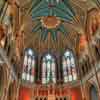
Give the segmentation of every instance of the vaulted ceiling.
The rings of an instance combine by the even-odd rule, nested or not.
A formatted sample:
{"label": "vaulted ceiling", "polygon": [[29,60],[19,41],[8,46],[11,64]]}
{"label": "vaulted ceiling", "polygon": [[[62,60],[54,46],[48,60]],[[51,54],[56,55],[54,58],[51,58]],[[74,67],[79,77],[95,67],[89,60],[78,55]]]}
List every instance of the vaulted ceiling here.
{"label": "vaulted ceiling", "polygon": [[[100,3],[99,0],[12,0],[14,1],[17,1],[19,7],[21,12],[20,13],[21,17],[20,22],[20,31],[21,29],[24,33],[24,44],[25,48],[31,47],[32,48],[39,53],[42,53],[48,51],[58,52],[63,52],[66,48],[70,48],[71,49],[76,53],[78,47],[79,41],[79,36],[86,33],[86,28],[88,11],[89,11],[93,8],[99,8]],[[0,3],[1,4],[2,4],[1,0]],[[13,2],[10,0],[8,1]]]}
{"label": "vaulted ceiling", "polygon": [[86,24],[87,12],[91,9],[95,7],[97,8],[99,3],[98,1],[93,0],[33,0],[35,1],[30,0],[22,1],[24,0],[19,0],[19,3],[22,9],[24,17],[23,18],[23,22],[24,32],[26,33],[25,40],[26,47],[31,47],[35,49],[36,51],[40,52],[44,52],[48,50],[54,51],[57,52],[62,51],[67,48],[67,47],[75,50],[77,47],[78,40],[79,38],[79,34],[84,34],[85,32]]}

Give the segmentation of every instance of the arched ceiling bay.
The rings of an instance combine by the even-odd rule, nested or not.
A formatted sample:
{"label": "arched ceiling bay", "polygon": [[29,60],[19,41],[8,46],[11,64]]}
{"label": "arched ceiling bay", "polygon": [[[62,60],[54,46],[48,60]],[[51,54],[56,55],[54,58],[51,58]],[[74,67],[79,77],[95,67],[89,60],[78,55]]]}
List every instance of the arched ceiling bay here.
{"label": "arched ceiling bay", "polygon": [[77,41],[78,35],[79,33],[83,34],[85,31],[87,12],[91,9],[98,6],[99,3],[98,0],[30,0],[22,1],[24,0],[19,0],[19,3],[21,7],[23,16],[22,21],[23,19],[22,26],[23,27],[25,34],[25,43],[26,47],[29,46],[33,47],[34,48],[40,52],[45,51],[43,50],[53,49],[56,51],[61,51],[61,50],[66,48],[67,47],[73,48],[75,49]]}

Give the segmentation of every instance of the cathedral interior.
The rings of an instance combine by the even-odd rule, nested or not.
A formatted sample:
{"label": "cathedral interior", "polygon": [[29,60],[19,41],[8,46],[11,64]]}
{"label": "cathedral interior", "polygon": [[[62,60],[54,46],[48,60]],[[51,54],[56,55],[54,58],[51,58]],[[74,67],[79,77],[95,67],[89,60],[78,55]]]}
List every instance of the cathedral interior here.
{"label": "cathedral interior", "polygon": [[0,0],[0,100],[100,100],[100,32],[100,0]]}

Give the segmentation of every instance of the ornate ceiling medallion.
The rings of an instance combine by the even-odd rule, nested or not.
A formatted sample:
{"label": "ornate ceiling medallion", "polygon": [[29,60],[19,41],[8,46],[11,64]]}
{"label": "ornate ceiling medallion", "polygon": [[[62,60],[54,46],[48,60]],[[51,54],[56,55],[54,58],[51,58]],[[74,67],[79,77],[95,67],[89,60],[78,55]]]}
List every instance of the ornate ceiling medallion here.
{"label": "ornate ceiling medallion", "polygon": [[44,27],[48,29],[52,29],[57,28],[60,24],[61,23],[60,19],[54,16],[46,16],[48,17],[43,17],[41,18],[41,22]]}
{"label": "ornate ceiling medallion", "polygon": [[[64,35],[65,37],[68,32],[69,34],[69,30],[65,30],[67,29],[64,23],[74,20],[75,15],[76,16],[74,11],[70,4],[69,0],[41,0],[41,2],[38,2],[38,0],[35,6],[35,4],[33,5],[31,10],[32,14],[32,20],[36,22],[36,26],[35,24],[32,30],[33,33],[39,33],[41,38],[41,40],[46,40],[48,37],[48,35],[55,41],[59,40],[58,39],[58,35],[59,33]],[[50,34],[50,35],[48,34],[49,32]]]}

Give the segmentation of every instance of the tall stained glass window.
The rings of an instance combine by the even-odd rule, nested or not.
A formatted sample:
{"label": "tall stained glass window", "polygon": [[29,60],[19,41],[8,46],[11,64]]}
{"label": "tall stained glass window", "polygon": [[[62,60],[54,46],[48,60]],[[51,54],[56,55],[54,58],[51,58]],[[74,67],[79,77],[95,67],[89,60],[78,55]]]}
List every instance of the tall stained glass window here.
{"label": "tall stained glass window", "polygon": [[43,84],[47,84],[51,82],[54,83],[56,83],[56,65],[55,58],[51,55],[49,54],[47,54],[43,57],[42,62],[42,82]]}
{"label": "tall stained glass window", "polygon": [[64,81],[65,83],[70,82],[77,79],[76,69],[75,60],[72,52],[68,50],[67,49],[63,56],[62,60],[63,70]]}
{"label": "tall stained glass window", "polygon": [[33,83],[35,79],[35,65],[36,67],[35,55],[33,51],[31,50],[33,49],[27,49],[25,52],[24,60],[23,67],[22,80],[23,80]]}

